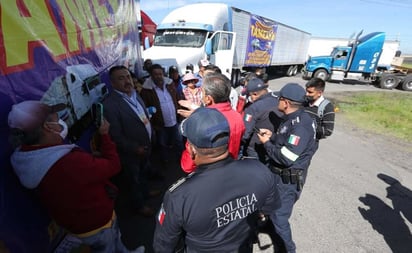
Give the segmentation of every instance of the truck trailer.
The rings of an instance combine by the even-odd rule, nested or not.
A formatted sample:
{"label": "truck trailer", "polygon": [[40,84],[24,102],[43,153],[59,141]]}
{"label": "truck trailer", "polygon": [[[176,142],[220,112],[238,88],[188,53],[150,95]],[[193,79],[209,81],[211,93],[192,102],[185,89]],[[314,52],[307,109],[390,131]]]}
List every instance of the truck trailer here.
{"label": "truck trailer", "polygon": [[150,59],[154,62],[160,64],[166,69],[173,65],[178,67],[181,74],[185,74],[185,69],[188,64],[194,65],[196,72],[198,68],[198,62],[202,59],[207,59],[211,63],[217,65],[234,83],[238,80],[242,71],[260,67],[265,67],[270,69],[279,70],[289,75],[295,75],[305,62],[310,39],[310,34],[301,30],[249,12],[238,8],[219,3],[198,3],[184,6],[171,11],[158,26],[153,46],[143,52],[144,59]]}
{"label": "truck trailer", "polygon": [[398,56],[394,57],[389,70],[382,71],[378,72],[378,73],[374,81],[374,84],[384,89],[388,89],[399,88],[406,91],[412,91],[412,56]]}

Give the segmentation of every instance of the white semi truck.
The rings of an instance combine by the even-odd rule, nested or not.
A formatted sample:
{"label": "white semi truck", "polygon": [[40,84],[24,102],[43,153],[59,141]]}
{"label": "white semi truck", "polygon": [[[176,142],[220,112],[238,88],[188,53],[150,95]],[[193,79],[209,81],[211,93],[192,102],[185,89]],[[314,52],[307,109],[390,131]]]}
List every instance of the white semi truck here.
{"label": "white semi truck", "polygon": [[305,63],[311,35],[301,30],[243,10],[220,3],[200,3],[183,6],[172,11],[158,25],[154,45],[143,52],[143,59],[152,59],[154,63],[160,63],[166,70],[172,65],[177,66],[183,75],[188,64],[194,65],[196,72],[198,62],[202,59],[207,59],[211,63],[219,66],[223,73],[232,79],[234,83],[238,80],[242,71],[260,67],[283,71],[288,75],[295,75],[300,67]]}

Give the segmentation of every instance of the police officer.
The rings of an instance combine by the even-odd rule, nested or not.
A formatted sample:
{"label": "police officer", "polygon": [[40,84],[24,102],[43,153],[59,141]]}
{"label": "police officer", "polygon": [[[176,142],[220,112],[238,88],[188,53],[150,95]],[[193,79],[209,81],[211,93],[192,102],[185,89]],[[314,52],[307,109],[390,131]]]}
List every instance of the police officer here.
{"label": "police officer", "polygon": [[250,79],[246,88],[247,93],[252,102],[245,110],[244,117],[243,117],[246,129],[242,138],[243,148],[243,156],[247,158],[253,158],[258,159],[265,164],[268,158],[265,150],[256,133],[256,129],[263,128],[268,129],[273,132],[277,129],[282,119],[281,118],[283,114],[278,110],[278,97],[275,93],[271,93],[267,91],[268,86],[261,78],[257,78]]}
{"label": "police officer", "polygon": [[266,215],[280,207],[280,201],[275,182],[275,175],[262,164],[255,160],[235,160],[229,156],[227,148],[229,136],[229,126],[225,116],[215,109],[209,108],[199,108],[192,113],[190,117],[183,121],[181,129],[190,144],[190,154],[198,169],[171,186],[165,194],[157,219],[153,245],[154,252],[173,252],[182,236],[185,243],[186,252],[237,252],[239,247],[248,236],[249,230],[247,219],[248,215],[258,210]]}
{"label": "police officer", "polygon": [[278,109],[285,114],[284,120],[280,125],[276,133],[272,135],[271,131],[267,129],[260,129],[259,139],[263,143],[266,150],[271,159],[271,163],[269,166],[276,176],[277,184],[278,189],[281,195],[281,208],[272,211],[271,218],[277,231],[284,241],[288,252],[294,253],[296,249],[295,244],[292,239],[291,230],[289,222],[293,207],[300,195],[311,159],[316,150],[315,131],[315,124],[310,115],[305,112],[302,105],[305,101],[305,89],[298,84],[294,83],[288,83],[279,91],[279,100]]}

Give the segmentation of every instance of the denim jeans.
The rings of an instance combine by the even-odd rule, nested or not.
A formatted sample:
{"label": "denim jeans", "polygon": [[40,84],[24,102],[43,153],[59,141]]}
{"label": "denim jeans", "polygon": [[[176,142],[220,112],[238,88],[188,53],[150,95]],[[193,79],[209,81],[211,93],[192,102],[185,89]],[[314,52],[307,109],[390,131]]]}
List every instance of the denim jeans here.
{"label": "denim jeans", "polygon": [[140,252],[144,252],[144,249],[140,247],[134,250],[128,250],[122,242],[121,239],[121,235],[116,217],[113,222],[112,227],[101,230],[100,232],[94,235],[88,237],[82,238],[77,237],[73,235],[69,234],[66,237],[60,244],[57,249],[55,249],[54,253],[66,253],[70,252],[74,248],[78,247],[81,245],[86,245],[90,247],[92,253],[121,253]]}
{"label": "denim jeans", "polygon": [[116,217],[111,228],[104,229],[98,233],[89,237],[84,238],[80,238],[83,244],[89,245],[91,252],[96,253],[112,253],[116,252],[121,253],[126,253],[130,252],[124,245],[121,240],[121,236]]}

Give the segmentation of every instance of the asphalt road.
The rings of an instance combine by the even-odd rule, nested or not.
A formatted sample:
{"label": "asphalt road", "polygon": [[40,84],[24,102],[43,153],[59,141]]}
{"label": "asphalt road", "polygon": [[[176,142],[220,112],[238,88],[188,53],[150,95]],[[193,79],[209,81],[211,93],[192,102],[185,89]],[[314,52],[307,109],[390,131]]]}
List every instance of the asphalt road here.
{"label": "asphalt road", "polygon": [[[412,252],[412,144],[398,140],[372,134],[353,126],[344,120],[344,112],[337,112],[336,117],[335,130],[332,136],[320,142],[320,147],[313,159],[301,197],[296,204],[291,219],[293,237],[297,246],[297,252],[307,253],[352,252],[385,252],[408,253]],[[331,98],[336,94],[349,91],[361,91],[366,90],[386,92],[404,92],[383,90],[370,85],[357,84],[327,83],[326,96]],[[294,82],[304,85],[305,81],[298,77],[285,77],[270,80],[270,86],[271,90],[279,90],[285,83]],[[257,250],[254,252],[271,252]]]}

